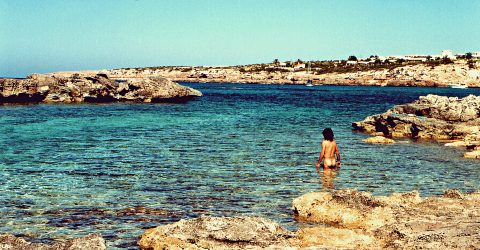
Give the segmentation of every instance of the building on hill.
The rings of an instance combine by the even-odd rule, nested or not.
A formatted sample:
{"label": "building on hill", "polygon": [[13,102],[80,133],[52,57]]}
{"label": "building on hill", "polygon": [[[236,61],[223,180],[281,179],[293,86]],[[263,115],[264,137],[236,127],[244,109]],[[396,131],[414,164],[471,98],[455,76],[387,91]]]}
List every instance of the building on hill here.
{"label": "building on hill", "polygon": [[305,63],[301,62],[295,62],[293,66],[294,66],[294,69],[305,69],[306,67]]}
{"label": "building on hill", "polygon": [[456,59],[456,55],[455,57],[452,51],[453,50],[443,50],[441,54],[441,58],[448,58],[453,60]]}

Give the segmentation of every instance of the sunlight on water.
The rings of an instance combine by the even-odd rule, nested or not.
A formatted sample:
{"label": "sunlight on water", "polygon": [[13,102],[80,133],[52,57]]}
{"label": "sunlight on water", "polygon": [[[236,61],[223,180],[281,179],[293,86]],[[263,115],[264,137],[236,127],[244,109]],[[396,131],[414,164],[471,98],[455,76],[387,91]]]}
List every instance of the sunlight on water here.
{"label": "sunlight on water", "polygon": [[[480,94],[480,90],[466,90],[419,88],[318,87],[217,84],[187,84],[202,91],[204,96],[186,104],[137,104],[0,106],[0,203],[0,232],[48,240],[100,232],[110,247],[135,248],[135,242],[144,229],[186,218],[193,218],[202,215],[256,215],[268,217],[291,229],[296,227],[290,208],[292,200],[305,192],[345,188],[353,188],[378,194],[416,190],[423,196],[441,194],[445,189],[456,188],[465,191],[479,190],[480,162],[462,158],[463,151],[433,143],[406,143],[382,146],[365,144],[360,141],[368,136],[351,131],[351,123],[373,114],[383,112],[394,105],[415,100],[418,96],[433,93],[454,96],[464,96],[469,93]],[[340,171],[319,176],[314,168],[324,127],[332,127],[341,150],[343,167]]]}

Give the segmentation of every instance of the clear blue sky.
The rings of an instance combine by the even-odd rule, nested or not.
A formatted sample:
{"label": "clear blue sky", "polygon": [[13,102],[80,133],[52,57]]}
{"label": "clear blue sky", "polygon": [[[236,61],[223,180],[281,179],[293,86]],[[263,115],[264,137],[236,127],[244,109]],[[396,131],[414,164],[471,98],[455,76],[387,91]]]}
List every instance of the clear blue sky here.
{"label": "clear blue sky", "polygon": [[138,0],[97,1],[93,0],[0,0],[0,76],[21,77],[35,72],[39,73],[66,70],[101,69],[169,65],[231,65],[269,62],[276,58],[283,60],[298,59],[311,60],[342,59],[350,55],[365,56],[372,55],[437,54],[444,49],[451,49],[456,53],[474,51],[480,51],[480,0],[474,0],[403,0],[399,1],[387,0],[274,0],[160,0],[156,1]]}

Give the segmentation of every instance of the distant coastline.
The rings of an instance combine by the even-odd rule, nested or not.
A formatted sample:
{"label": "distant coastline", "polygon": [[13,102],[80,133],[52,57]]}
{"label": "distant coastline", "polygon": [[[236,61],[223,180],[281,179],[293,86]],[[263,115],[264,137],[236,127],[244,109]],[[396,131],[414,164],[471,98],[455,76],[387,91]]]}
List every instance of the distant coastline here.
{"label": "distant coastline", "polygon": [[441,55],[415,55],[386,57],[372,56],[361,59],[351,56],[346,60],[320,61],[303,61],[299,59],[295,61],[280,62],[276,59],[270,63],[232,66],[168,66],[80,71],[57,72],[46,74],[51,76],[68,77],[74,74],[79,74],[85,76],[95,75],[99,73],[104,74],[113,79],[124,79],[158,77],[164,77],[179,82],[226,83],[290,84],[305,84],[310,81],[313,85],[383,86],[444,87],[454,84],[472,88],[480,88],[480,52],[453,55],[450,51],[443,51]]}

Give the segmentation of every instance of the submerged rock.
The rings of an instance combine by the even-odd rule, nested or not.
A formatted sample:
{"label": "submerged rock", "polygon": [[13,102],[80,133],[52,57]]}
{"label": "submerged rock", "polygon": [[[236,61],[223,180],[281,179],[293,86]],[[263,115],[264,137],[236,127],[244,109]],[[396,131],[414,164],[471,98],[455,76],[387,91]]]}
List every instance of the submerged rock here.
{"label": "submerged rock", "polygon": [[23,250],[102,250],[106,249],[105,240],[101,236],[97,235],[90,235],[80,238],[68,240],[64,242],[60,242],[52,244],[35,243],[31,243],[22,238],[9,234],[0,235],[0,249]]}
{"label": "submerged rock", "polygon": [[292,244],[290,240],[294,234],[284,229],[271,220],[259,217],[211,217],[208,216],[189,220],[182,220],[170,225],[161,226],[147,230],[142,236],[138,243],[141,249],[234,249],[274,247],[283,248],[290,246]]}
{"label": "submerged rock", "polygon": [[199,91],[186,87],[182,86],[167,79],[158,77],[131,79],[121,82],[110,79],[105,74],[98,74],[94,76],[84,76],[74,75],[67,77],[58,77],[38,74],[34,74],[25,79],[0,79],[0,103],[37,103],[41,102],[54,103],[104,102],[128,101],[137,102],[183,102],[202,95]]}

